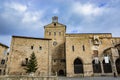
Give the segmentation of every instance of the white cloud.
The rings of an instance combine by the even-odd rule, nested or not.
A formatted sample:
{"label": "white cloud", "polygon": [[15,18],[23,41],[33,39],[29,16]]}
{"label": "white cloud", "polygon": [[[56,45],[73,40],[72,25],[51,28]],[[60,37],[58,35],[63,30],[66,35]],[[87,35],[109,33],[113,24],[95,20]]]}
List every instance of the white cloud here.
{"label": "white cloud", "polygon": [[34,22],[38,21],[41,17],[42,15],[42,11],[38,11],[40,12],[37,11],[35,12],[28,12],[24,13],[24,15],[22,21],[23,23],[30,22]]}
{"label": "white cloud", "polygon": [[90,3],[82,4],[79,2],[74,2],[72,5],[72,12],[78,15],[81,15],[89,17],[90,16],[97,16],[103,13],[104,9],[103,7],[99,7],[95,5]]}
{"label": "white cloud", "polygon": [[59,12],[58,8],[55,8],[53,11],[54,14],[58,14]]}
{"label": "white cloud", "polygon": [[13,3],[5,3],[5,7],[6,7],[10,8],[19,12],[25,12],[27,10],[27,6],[19,3],[11,2]]}
{"label": "white cloud", "polygon": [[[41,27],[42,27],[45,22],[42,21],[42,18],[44,14],[43,14],[45,10],[41,9],[43,10],[33,10],[33,7],[31,10],[31,7],[27,8],[27,6],[22,4],[22,3],[11,2],[9,5],[8,2],[5,2],[3,7],[4,11],[2,13],[1,11],[0,18],[1,16],[1,21],[2,21],[7,25],[2,25],[2,29],[3,27],[4,29],[2,34],[5,34],[6,31],[6,33],[11,35],[12,34],[18,34],[16,33],[20,34],[19,33],[23,34],[21,33],[25,34],[24,32],[26,31],[26,35],[28,32],[28,34],[32,32],[32,31],[36,31],[37,30]],[[15,7],[16,5],[16,9]],[[8,33],[7,31],[8,29]]]}

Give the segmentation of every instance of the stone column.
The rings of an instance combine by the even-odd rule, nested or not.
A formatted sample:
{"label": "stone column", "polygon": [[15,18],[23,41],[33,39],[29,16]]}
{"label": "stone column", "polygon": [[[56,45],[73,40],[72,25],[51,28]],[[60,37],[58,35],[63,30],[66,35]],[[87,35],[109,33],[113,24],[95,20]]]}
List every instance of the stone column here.
{"label": "stone column", "polygon": [[101,69],[102,73],[100,74],[104,75],[104,72],[102,60],[100,61],[101,67]]}
{"label": "stone column", "polygon": [[119,55],[117,48],[113,48],[115,47],[111,48],[111,52],[112,56],[111,54],[112,62],[112,66],[113,74],[114,76],[114,72],[117,77],[118,74],[117,73],[116,64],[115,63],[116,57],[119,57],[118,53]]}

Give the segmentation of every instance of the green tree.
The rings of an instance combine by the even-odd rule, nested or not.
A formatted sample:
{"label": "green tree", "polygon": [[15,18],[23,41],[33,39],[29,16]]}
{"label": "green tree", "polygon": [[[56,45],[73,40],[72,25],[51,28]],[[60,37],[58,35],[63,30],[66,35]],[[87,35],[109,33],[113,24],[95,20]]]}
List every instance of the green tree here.
{"label": "green tree", "polygon": [[29,60],[27,65],[25,69],[27,73],[36,72],[37,68],[38,70],[37,65],[37,61],[36,57],[34,53],[32,53]]}

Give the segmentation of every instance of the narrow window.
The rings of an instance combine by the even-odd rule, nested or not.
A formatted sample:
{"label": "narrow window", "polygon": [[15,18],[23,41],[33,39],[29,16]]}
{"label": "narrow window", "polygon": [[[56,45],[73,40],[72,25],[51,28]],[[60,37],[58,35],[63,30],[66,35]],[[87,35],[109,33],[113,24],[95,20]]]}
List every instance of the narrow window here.
{"label": "narrow window", "polygon": [[49,32],[49,35],[51,35],[51,32]]}
{"label": "narrow window", "polygon": [[59,32],[59,35],[61,35],[61,32]]}
{"label": "narrow window", "polygon": [[33,46],[31,46],[31,49],[33,49]]}
{"label": "narrow window", "polygon": [[55,62],[56,62],[55,58],[54,61]]}
{"label": "narrow window", "polygon": [[54,32],[54,36],[56,36],[56,32]]}
{"label": "narrow window", "polygon": [[5,64],[5,60],[3,58],[1,61],[1,64]]}
{"label": "narrow window", "polygon": [[2,54],[6,55],[7,54],[7,50],[4,50],[4,53]]}
{"label": "narrow window", "polygon": [[72,50],[74,53],[74,46],[72,46]]}
{"label": "narrow window", "polygon": [[0,68],[0,76],[2,74],[2,70]]}
{"label": "narrow window", "polygon": [[25,58],[25,63],[28,64],[28,58]]}
{"label": "narrow window", "polygon": [[85,51],[85,46],[83,44],[82,48],[83,46],[83,51]]}
{"label": "narrow window", "polygon": [[4,76],[6,71],[4,70],[3,70],[3,74]]}
{"label": "narrow window", "polygon": [[94,57],[98,57],[98,50],[93,50],[94,55],[93,53]]}
{"label": "narrow window", "polygon": [[56,23],[54,23],[54,26],[56,26]]}
{"label": "narrow window", "polygon": [[40,45],[39,50],[42,50],[42,46],[41,47]]}

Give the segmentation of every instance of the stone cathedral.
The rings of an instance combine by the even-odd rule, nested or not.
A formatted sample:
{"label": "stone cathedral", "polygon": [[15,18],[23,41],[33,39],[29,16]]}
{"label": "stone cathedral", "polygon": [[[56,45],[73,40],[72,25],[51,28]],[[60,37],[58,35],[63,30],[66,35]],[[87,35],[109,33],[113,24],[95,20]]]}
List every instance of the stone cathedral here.
{"label": "stone cathedral", "polygon": [[29,60],[31,54],[34,53],[36,54],[38,64],[38,68],[35,74],[38,75],[48,75],[46,76],[54,75],[71,77],[82,76],[104,76],[102,75],[113,76],[115,73],[118,77],[120,74],[120,37],[112,37],[112,34],[110,33],[78,33],[76,34],[66,33],[66,29],[67,29],[66,25],[62,24],[58,22],[58,18],[59,17],[55,16],[53,17],[52,18],[52,22],[49,24],[44,26],[44,38],[29,37],[23,36],[12,36],[12,39],[10,47],[10,51],[8,57],[7,65],[6,70],[6,74],[11,75],[15,75],[26,74],[25,69],[24,69],[26,66]]}

